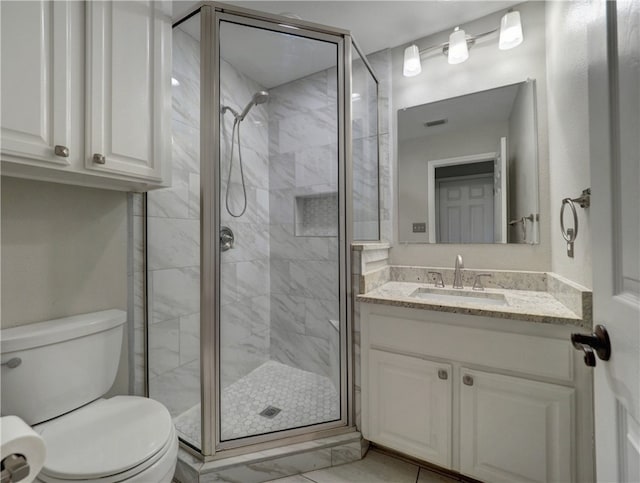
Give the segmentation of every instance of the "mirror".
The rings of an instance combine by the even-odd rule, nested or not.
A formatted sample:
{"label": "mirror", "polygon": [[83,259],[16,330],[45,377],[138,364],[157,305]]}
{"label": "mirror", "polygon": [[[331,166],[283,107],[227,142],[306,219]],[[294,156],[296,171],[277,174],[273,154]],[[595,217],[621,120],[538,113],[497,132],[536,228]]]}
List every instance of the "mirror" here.
{"label": "mirror", "polygon": [[538,166],[535,80],[528,81],[398,110],[398,121],[399,241],[412,243],[538,243],[539,208],[538,191]]}

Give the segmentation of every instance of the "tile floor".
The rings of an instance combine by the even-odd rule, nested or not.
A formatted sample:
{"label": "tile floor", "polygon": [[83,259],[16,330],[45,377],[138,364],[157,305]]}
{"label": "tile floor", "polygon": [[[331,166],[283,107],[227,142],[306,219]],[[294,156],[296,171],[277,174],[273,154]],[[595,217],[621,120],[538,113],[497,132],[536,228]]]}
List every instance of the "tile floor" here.
{"label": "tile floor", "polygon": [[269,483],[378,483],[386,482],[401,483],[451,483],[464,480],[456,479],[444,476],[412,463],[407,462],[376,450],[372,448],[362,460],[342,465],[275,480]]}
{"label": "tile floor", "polygon": [[[247,375],[222,390],[221,405],[222,439],[227,440],[339,419],[340,415],[338,394],[331,380],[327,377],[288,366],[275,361],[267,361]],[[200,405],[198,404],[174,419],[175,426],[182,438],[198,446],[200,439]],[[273,417],[267,418],[259,414],[270,405],[281,410]]]}

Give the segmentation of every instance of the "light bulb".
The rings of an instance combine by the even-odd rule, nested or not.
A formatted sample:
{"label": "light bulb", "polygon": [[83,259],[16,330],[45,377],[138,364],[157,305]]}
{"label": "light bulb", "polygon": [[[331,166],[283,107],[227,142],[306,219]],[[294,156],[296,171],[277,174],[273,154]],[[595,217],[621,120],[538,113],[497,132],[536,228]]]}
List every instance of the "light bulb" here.
{"label": "light bulb", "polygon": [[451,64],[458,64],[468,60],[469,55],[465,31],[456,27],[451,35],[450,34],[449,40],[448,63]]}
{"label": "light bulb", "polygon": [[403,75],[406,77],[412,77],[417,75],[421,73],[421,68],[420,53],[417,45],[413,44],[405,49],[404,54]]}
{"label": "light bulb", "polygon": [[501,20],[499,43],[499,50],[507,50],[515,47],[521,44],[523,40],[522,26],[519,11],[512,11],[504,15]]}

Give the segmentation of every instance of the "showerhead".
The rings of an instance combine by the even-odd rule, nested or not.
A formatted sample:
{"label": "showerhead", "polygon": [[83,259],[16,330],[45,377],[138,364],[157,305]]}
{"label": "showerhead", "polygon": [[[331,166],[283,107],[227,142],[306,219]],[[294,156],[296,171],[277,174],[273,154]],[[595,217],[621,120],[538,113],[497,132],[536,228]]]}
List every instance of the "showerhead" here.
{"label": "showerhead", "polygon": [[238,117],[240,122],[244,119],[254,105],[258,105],[267,102],[270,94],[266,91],[257,91],[253,96],[251,100],[247,105],[242,112]]}

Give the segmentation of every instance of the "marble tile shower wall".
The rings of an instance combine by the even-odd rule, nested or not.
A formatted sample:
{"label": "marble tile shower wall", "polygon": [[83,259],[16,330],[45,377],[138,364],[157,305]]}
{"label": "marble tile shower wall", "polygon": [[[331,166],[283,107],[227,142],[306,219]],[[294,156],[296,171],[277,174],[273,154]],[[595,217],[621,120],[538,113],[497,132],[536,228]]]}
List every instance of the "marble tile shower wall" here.
{"label": "marble tile shower wall", "polygon": [[174,416],[188,409],[199,402],[199,363],[200,341],[199,333],[200,255],[200,176],[200,84],[200,45],[194,38],[177,28],[173,35],[173,76],[180,84],[172,88],[172,187],[147,194],[147,246],[149,394],[166,405]]}
{"label": "marble tile shower wall", "polygon": [[[266,104],[253,107],[241,125],[240,132],[246,196],[246,212],[238,217],[232,216],[226,208],[229,161],[234,116],[229,112],[223,115],[221,125],[221,177],[220,182],[221,224],[232,229],[235,235],[234,248],[221,253],[221,381],[223,389],[270,359],[270,315],[272,302],[270,298],[270,214],[269,129]],[[240,112],[252,98],[254,93],[266,89],[239,71],[223,59],[220,72],[222,104]],[[238,148],[236,143],[233,156],[234,161],[229,187],[229,206],[231,213],[240,214],[243,208],[243,190],[238,161]]]}
{"label": "marble tile shower wall", "polygon": [[379,155],[380,221],[380,240],[393,241],[392,214],[394,210],[393,205],[393,190],[394,184],[392,164],[393,155],[391,138],[392,134],[390,120],[392,115],[390,98],[392,90],[391,49],[386,49],[367,56],[367,58],[378,78],[378,97]]}
{"label": "marble tile shower wall", "polygon": [[[391,53],[388,49],[366,56],[378,78],[379,150],[380,160],[379,169],[380,203],[380,240],[392,241],[392,222],[391,218],[393,194],[393,184],[391,164],[392,154],[391,131],[390,127],[391,111],[390,95],[391,91]],[[358,429],[361,429],[361,368],[360,363],[361,341],[360,303],[354,298],[362,291],[361,282],[363,260],[366,256],[362,250],[352,250],[352,278],[353,310],[352,316],[353,322],[354,392],[354,407],[355,423]]]}
{"label": "marble tile shower wall", "polygon": [[379,234],[379,176],[378,109],[377,100],[376,83],[361,59],[356,59],[352,65],[352,133],[353,143],[352,147],[353,167],[353,198],[354,240],[378,240]]}
{"label": "marble tile shower wall", "polygon": [[271,98],[268,104],[269,124],[269,176],[271,279],[271,358],[282,363],[330,377],[338,388],[339,351],[330,351],[335,345],[336,331],[330,320],[339,320],[338,265],[338,240],[334,231],[325,233],[314,232],[314,236],[296,236],[296,197],[317,196],[329,198],[337,192],[338,163],[336,114],[337,110],[337,78],[335,69],[329,69],[271,89]]}

